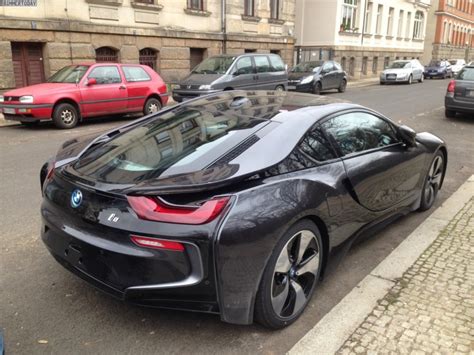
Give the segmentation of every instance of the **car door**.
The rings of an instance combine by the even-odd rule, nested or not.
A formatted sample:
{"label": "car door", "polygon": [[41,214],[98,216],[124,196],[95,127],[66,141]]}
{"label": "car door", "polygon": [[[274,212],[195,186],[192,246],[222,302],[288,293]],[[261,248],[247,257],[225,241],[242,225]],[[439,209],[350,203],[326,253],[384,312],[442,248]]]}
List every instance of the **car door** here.
{"label": "car door", "polygon": [[81,112],[86,116],[90,116],[114,113],[125,112],[127,109],[127,100],[128,98],[126,86],[123,84],[123,80],[117,65],[109,65],[94,66],[84,78],[80,88],[82,101],[81,102]]}
{"label": "car door", "polygon": [[323,90],[335,88],[335,77],[334,66],[332,62],[325,62],[322,67],[320,72],[322,88]]}
{"label": "car door", "polygon": [[422,172],[425,157],[417,147],[409,148],[397,138],[395,127],[389,121],[368,112],[356,111],[333,117],[322,123],[322,127],[335,143],[342,158],[350,185],[353,190],[353,197],[361,205],[371,211],[382,211],[396,207],[402,207],[414,202],[418,198],[424,174]]}
{"label": "car door", "polygon": [[272,81],[271,74],[271,66],[268,57],[264,55],[257,55],[253,57],[255,64],[257,84],[258,89],[265,90],[271,90],[275,88]]}
{"label": "car door", "polygon": [[231,82],[227,85],[235,89],[244,89],[242,90],[251,89],[255,89],[257,81],[253,59],[249,56],[245,56],[238,59],[231,70],[232,76]]}
{"label": "car door", "polygon": [[423,71],[421,67],[421,64],[417,61],[415,60],[411,62],[413,75],[413,79],[416,80],[420,80],[422,76]]}
{"label": "car door", "polygon": [[145,101],[150,91],[151,87],[151,82],[152,80],[150,76],[145,70],[145,69],[137,65],[122,65],[121,67],[126,84],[127,90],[128,100],[127,107],[129,111],[142,111],[144,107]]}

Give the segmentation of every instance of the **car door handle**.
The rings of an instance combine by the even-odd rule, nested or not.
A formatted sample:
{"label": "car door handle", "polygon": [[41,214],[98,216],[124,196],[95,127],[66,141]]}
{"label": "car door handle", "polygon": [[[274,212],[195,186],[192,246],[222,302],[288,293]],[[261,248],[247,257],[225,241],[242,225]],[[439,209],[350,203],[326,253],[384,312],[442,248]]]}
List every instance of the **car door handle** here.
{"label": "car door handle", "polygon": [[122,85],[118,88],[121,90],[127,89],[126,88],[126,86]]}

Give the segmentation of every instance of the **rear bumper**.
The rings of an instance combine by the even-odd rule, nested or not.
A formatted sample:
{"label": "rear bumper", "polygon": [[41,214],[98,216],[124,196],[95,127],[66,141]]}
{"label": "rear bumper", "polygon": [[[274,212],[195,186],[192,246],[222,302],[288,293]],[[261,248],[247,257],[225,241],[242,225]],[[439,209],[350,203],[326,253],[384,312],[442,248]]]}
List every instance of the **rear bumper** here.
{"label": "rear bumper", "polygon": [[446,109],[462,113],[474,113],[474,98],[472,101],[464,100],[460,100],[450,96],[445,96],[445,107]]}
{"label": "rear bumper", "polygon": [[431,78],[442,77],[448,75],[446,72],[424,72],[425,79],[426,78]]}
{"label": "rear bumper", "polygon": [[215,283],[208,268],[212,263],[202,257],[209,255],[207,251],[208,243],[197,243],[179,240],[186,247],[184,252],[151,249],[139,247],[132,242],[127,232],[106,230],[103,226],[98,226],[91,230],[83,226],[79,228],[68,222],[65,216],[51,210],[46,200],[42,206],[43,223],[41,237],[49,252],[65,268],[100,290],[118,299],[140,305],[215,313],[219,312],[215,289]]}
{"label": "rear bumper", "polygon": [[304,84],[288,85],[287,89],[289,90],[287,91],[304,92],[312,92],[314,83],[312,80],[310,83]]}
{"label": "rear bumper", "polygon": [[53,104],[31,104],[27,105],[19,104],[0,104],[0,113],[4,114],[6,120],[20,121],[31,122],[42,119],[50,119],[52,116]]}

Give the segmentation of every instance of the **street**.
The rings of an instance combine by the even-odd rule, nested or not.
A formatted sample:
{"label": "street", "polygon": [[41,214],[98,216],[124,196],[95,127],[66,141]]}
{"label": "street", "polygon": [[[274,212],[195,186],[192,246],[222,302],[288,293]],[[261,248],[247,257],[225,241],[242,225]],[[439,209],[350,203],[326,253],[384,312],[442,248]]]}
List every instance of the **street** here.
{"label": "street", "polygon": [[[0,193],[1,197],[0,212],[2,216],[0,229],[2,240],[0,247],[0,326],[5,328],[6,352],[23,354],[38,353],[183,353],[253,353],[284,354],[310,329],[423,221],[434,210],[409,215],[397,221],[377,235],[354,246],[340,265],[319,286],[306,311],[294,325],[280,331],[269,331],[257,325],[237,326],[220,322],[219,316],[142,308],[123,303],[103,294],[64,269],[48,254],[39,237],[40,223],[39,208],[41,201],[38,176],[40,167],[57,149],[62,142],[75,136],[97,132],[125,123],[127,119],[101,119],[85,123],[72,130],[59,130],[49,123],[32,128],[14,125],[0,127],[0,159],[2,166]],[[447,173],[443,188],[433,209],[441,205],[474,171],[474,118],[466,116],[458,116],[454,119],[445,119],[443,101],[448,80],[427,80],[423,84],[374,86],[350,88],[343,94],[333,92],[324,94],[370,107],[401,123],[408,125],[419,132],[426,131],[436,134],[446,140],[449,152]]]}

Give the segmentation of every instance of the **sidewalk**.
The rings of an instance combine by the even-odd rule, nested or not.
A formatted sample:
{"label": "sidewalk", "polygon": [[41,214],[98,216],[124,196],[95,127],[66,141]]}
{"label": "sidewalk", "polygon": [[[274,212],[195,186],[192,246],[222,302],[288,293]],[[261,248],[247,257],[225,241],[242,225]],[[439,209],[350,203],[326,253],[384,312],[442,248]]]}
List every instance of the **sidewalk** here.
{"label": "sidewalk", "polygon": [[472,176],[447,200],[430,216],[350,293],[291,349],[290,354],[449,354],[474,354],[474,176]]}

